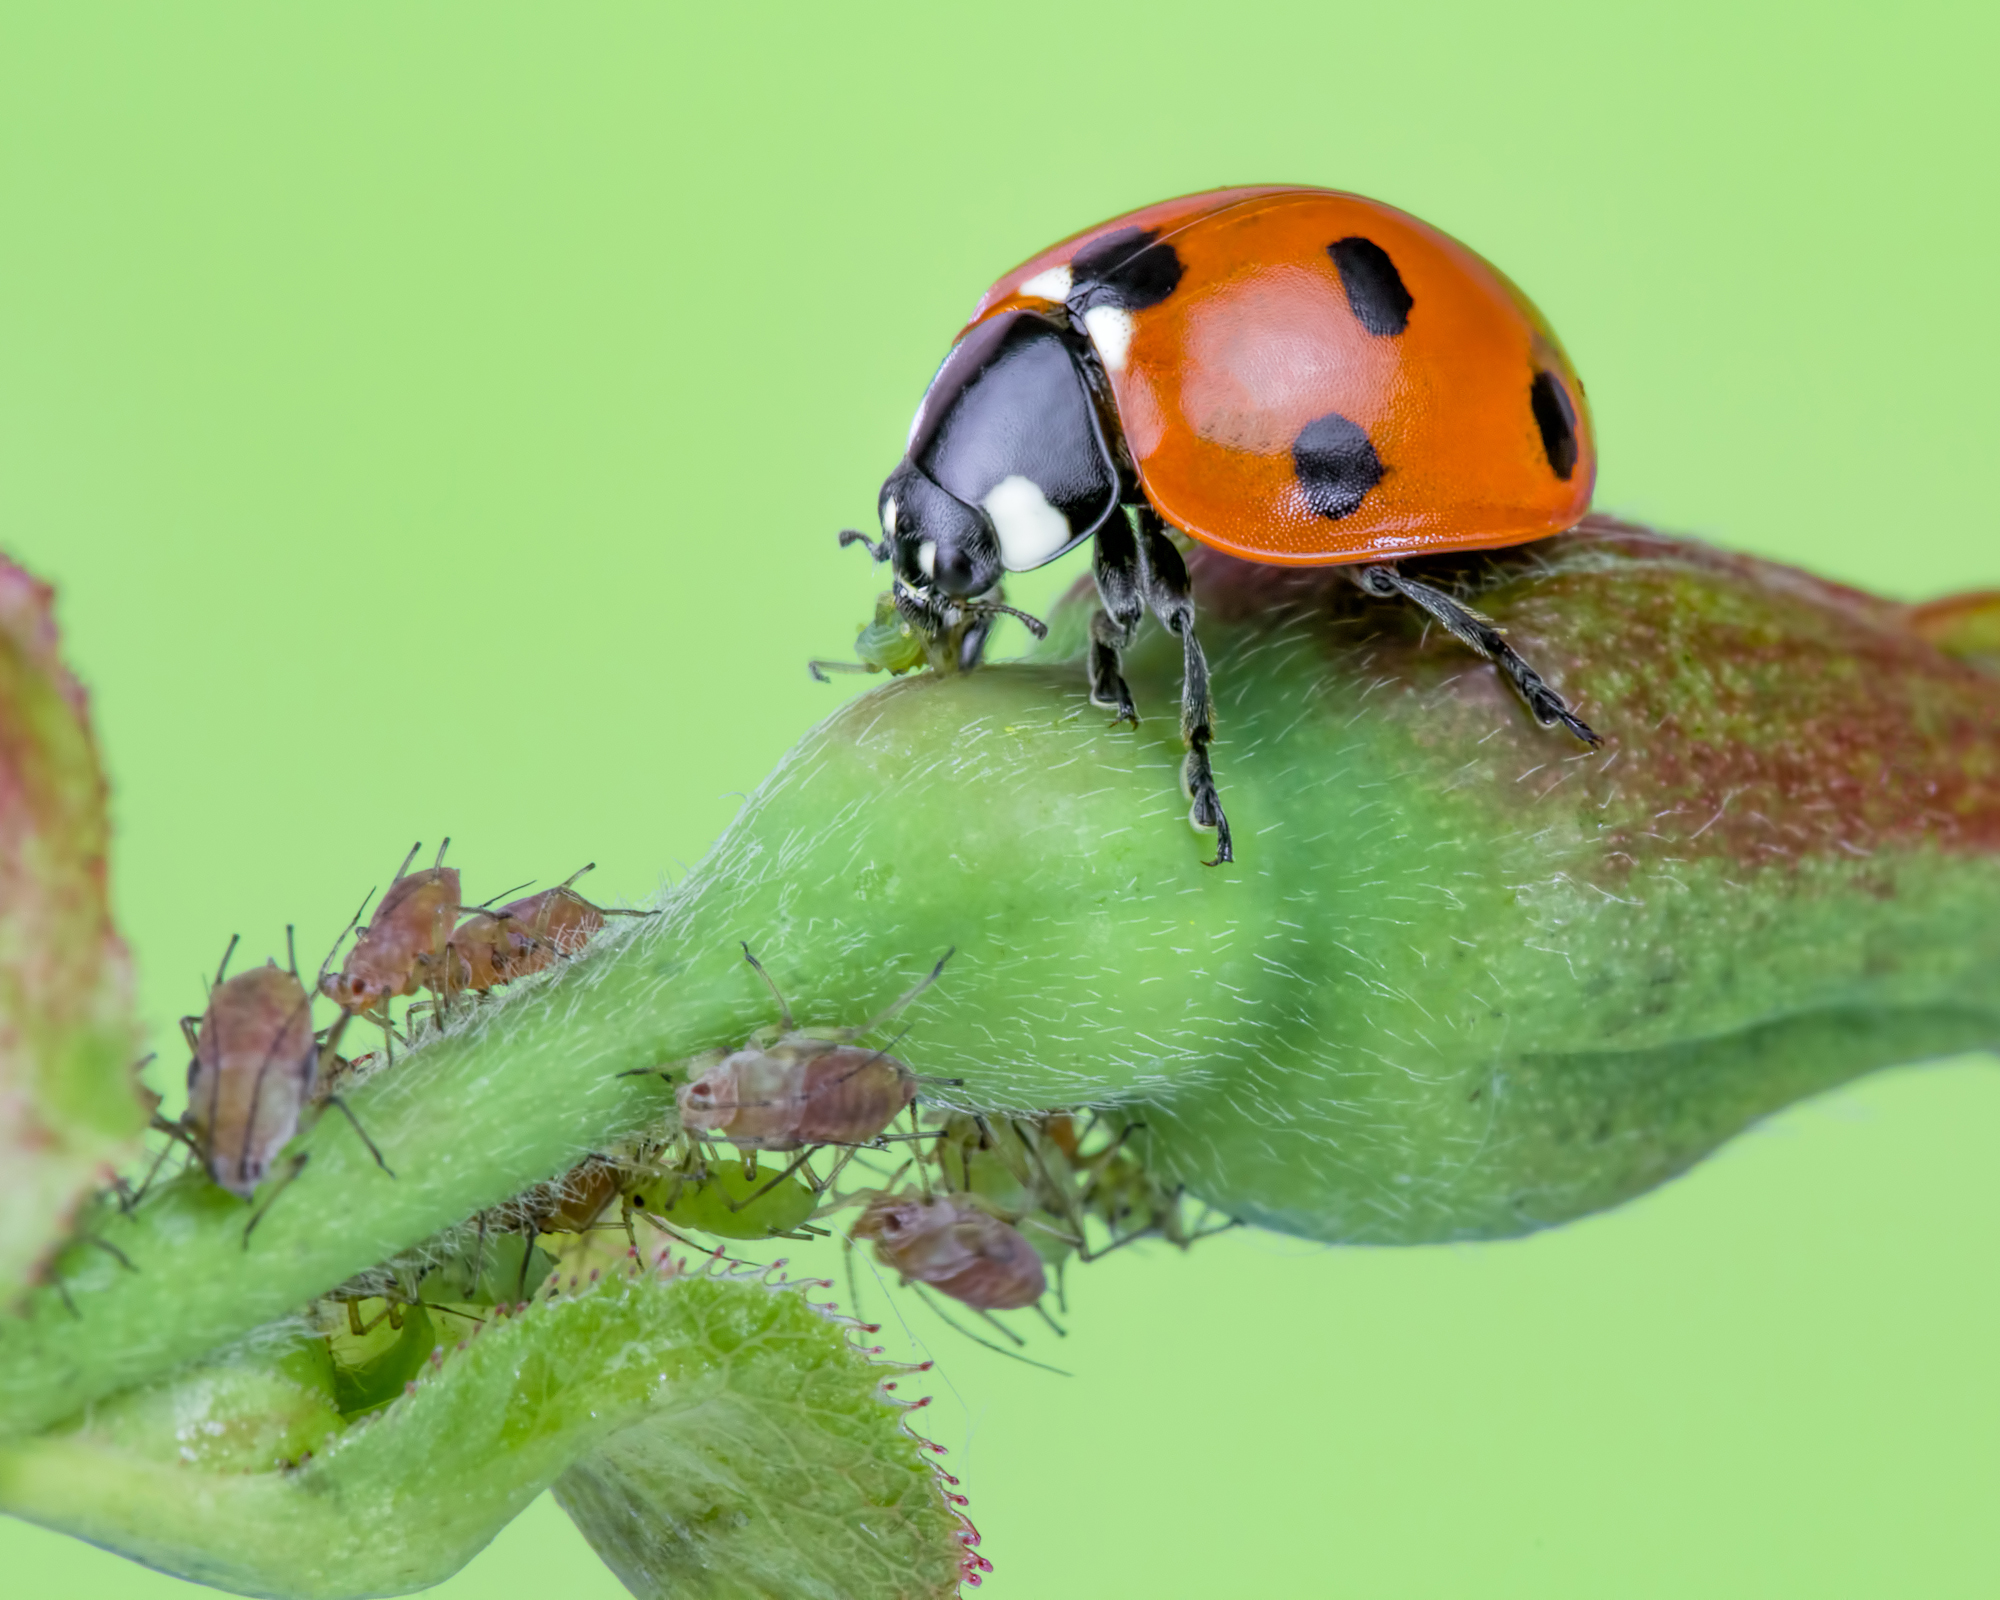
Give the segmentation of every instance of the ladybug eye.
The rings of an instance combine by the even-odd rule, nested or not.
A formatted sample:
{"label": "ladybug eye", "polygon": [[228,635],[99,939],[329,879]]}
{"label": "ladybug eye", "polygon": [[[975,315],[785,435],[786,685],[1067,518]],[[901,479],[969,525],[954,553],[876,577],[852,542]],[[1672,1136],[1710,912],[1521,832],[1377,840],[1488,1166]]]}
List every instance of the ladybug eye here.
{"label": "ladybug eye", "polygon": [[918,546],[917,559],[919,568],[925,577],[932,578],[936,576],[937,556],[937,544],[935,540],[926,539]]}
{"label": "ladybug eye", "polygon": [[892,496],[885,501],[882,510],[882,524],[885,537],[893,539],[896,535],[897,509],[896,499]]}

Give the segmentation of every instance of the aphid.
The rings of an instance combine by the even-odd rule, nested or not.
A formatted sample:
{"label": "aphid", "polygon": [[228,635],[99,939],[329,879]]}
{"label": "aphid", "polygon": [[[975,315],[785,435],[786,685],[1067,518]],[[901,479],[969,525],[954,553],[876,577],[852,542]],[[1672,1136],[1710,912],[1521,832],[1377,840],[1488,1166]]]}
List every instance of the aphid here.
{"label": "aphid", "polygon": [[[323,1064],[331,1059],[346,1018],[344,1014],[323,1040],[314,1032],[310,996],[297,976],[295,956],[290,970],[277,968],[274,962],[225,980],[226,967],[238,941],[231,938],[202,1018],[183,1017],[181,1026],[191,1052],[187,1107],[179,1124],[156,1124],[185,1141],[196,1153],[214,1182],[247,1200],[269,1174],[273,1160],[297,1132],[303,1113],[328,1103],[346,1114],[378,1163],[387,1166],[344,1102],[319,1081]],[[303,1154],[293,1161],[284,1181],[289,1182],[306,1163]]]}
{"label": "aphid", "polygon": [[871,1199],[852,1229],[855,1237],[873,1239],[879,1260],[896,1270],[906,1283],[926,1284],[980,1312],[1023,1308],[1037,1304],[1048,1287],[1042,1257],[1021,1231],[987,1212],[970,1195],[946,1194],[928,1197],[914,1190],[897,1195],[878,1195]]}
{"label": "aphid", "polygon": [[371,922],[360,928],[339,973],[321,978],[320,991],[350,1013],[366,1014],[379,1022],[389,1040],[387,1001],[441,980],[446,949],[462,905],[459,870],[442,866],[449,838],[442,842],[433,868],[407,871],[419,846],[414,846],[381,901]]}
{"label": "aphid", "polygon": [[595,867],[591,862],[555,888],[507,904],[495,911],[479,911],[452,930],[440,969],[447,992],[486,991],[543,970],[560,958],[579,953],[610,916],[647,917],[656,912],[599,907],[575,892],[571,885]]}
{"label": "aphid", "polygon": [[1248,560],[1283,565],[1357,564],[1365,593],[1418,604],[1464,645],[1497,664],[1544,727],[1558,721],[1591,746],[1599,738],[1477,610],[1396,568],[1397,559],[1445,550],[1497,548],[1565,531],[1589,509],[1597,457],[1583,387],[1551,329],[1517,288],[1461,244],[1404,212],[1351,194],[1294,185],[1219,190],[1163,202],[1099,224],[1031,258],[989,288],[922,398],[903,457],[878,494],[882,540],[842,533],[893,567],[895,604],[915,629],[935,638],[962,631],[961,667],[976,663],[998,583],[1090,540],[1101,609],[1091,622],[1091,700],[1137,723],[1120,660],[1148,609],[1183,646],[1183,784],[1195,827],[1217,831],[1215,865],[1233,856],[1209,754],[1215,724],[1187,566],[1168,530]]}
{"label": "aphid", "polygon": [[947,1117],[924,1160],[934,1164],[946,1190],[970,1196],[984,1209],[1021,1230],[1050,1267],[1059,1267],[1072,1251],[1081,1251],[1088,1260],[1082,1219],[1077,1210],[1077,1178],[1063,1145],[1047,1136],[1049,1124],[1060,1121],[1067,1129],[1067,1117],[1046,1119],[976,1116],[960,1113]]}
{"label": "aphid", "polygon": [[714,1165],[698,1175],[681,1174],[633,1186],[626,1197],[634,1210],[676,1227],[690,1228],[730,1239],[752,1240],[776,1237],[798,1237],[817,1208],[820,1189],[788,1171],[768,1180],[732,1161]]}
{"label": "aphid", "polygon": [[744,957],[769,987],[781,1011],[779,1024],[755,1032],[742,1048],[728,1053],[712,1052],[696,1061],[702,1068],[676,1090],[683,1127],[695,1136],[716,1135],[744,1149],[791,1151],[822,1144],[862,1145],[878,1140],[894,1119],[914,1102],[922,1080],[884,1050],[868,1050],[852,1043],[879,1028],[936,982],[952,952],[948,951],[929,975],[881,1014],[862,1026],[817,1032],[800,1030],[784,997],[745,944]]}
{"label": "aphid", "polygon": [[[913,626],[899,611],[893,592],[884,592],[877,599],[873,621],[858,634],[855,645],[856,662],[813,660],[807,664],[814,679],[828,683],[827,672],[857,673],[887,671],[896,677],[927,665],[939,673],[968,669],[976,664],[995,619],[992,614],[968,615],[933,637]],[[1021,617],[1032,629],[1041,627],[1038,621],[997,603],[992,610]]]}

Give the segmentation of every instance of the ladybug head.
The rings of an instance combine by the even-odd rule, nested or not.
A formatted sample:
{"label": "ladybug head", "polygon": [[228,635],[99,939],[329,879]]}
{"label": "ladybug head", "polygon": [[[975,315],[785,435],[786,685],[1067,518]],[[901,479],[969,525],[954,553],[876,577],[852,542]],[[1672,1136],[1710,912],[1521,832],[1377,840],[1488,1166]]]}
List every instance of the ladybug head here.
{"label": "ladybug head", "polygon": [[980,596],[1000,582],[1003,572],[1001,545],[986,513],[948,493],[906,459],[885,482],[879,502],[886,545],[901,586],[919,592],[935,590],[957,601]]}

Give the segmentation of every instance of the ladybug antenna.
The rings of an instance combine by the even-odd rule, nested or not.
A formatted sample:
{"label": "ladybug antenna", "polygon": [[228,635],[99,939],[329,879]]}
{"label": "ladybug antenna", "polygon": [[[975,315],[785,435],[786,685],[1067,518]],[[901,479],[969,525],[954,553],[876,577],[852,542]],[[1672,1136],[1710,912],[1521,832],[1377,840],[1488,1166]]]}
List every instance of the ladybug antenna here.
{"label": "ladybug antenna", "polygon": [[863,546],[876,562],[887,562],[891,554],[889,542],[886,538],[878,544],[870,540],[865,533],[854,529],[845,529],[839,535],[839,544],[842,549],[857,543]]}
{"label": "ladybug antenna", "polygon": [[1014,617],[1022,623],[1037,640],[1046,639],[1048,632],[1047,625],[1039,619],[1023,611],[1001,603],[988,601],[970,605],[965,608],[970,615],[993,615],[1002,614]]}

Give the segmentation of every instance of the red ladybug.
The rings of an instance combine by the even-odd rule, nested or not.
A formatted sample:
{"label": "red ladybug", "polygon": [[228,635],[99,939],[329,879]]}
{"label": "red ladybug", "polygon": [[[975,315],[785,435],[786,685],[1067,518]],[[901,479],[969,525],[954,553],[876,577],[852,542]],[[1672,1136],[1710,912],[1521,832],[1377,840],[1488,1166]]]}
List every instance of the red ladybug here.
{"label": "red ladybug", "polygon": [[1389,564],[1408,554],[1510,545],[1570,528],[1589,508],[1597,460],[1582,386],[1554,334],[1523,294],[1477,254],[1414,217],[1381,203],[1330,190],[1273,185],[1213,191],[1149,206],[1078,234],[1009,272],[985,296],[924,395],[904,458],[881,489],[882,542],[843,532],[894,567],[896,607],[928,639],[953,641],[960,666],[975,665],[999,606],[994,596],[1005,572],[1035,569],[1090,538],[1102,608],[1092,620],[1091,698],[1137,723],[1119,661],[1147,606],[1184,644],[1184,781],[1195,826],[1218,831],[1216,863],[1233,858],[1208,754],[1213,718],[1185,566],[1167,526],[1242,558],[1277,564],[1367,563],[1357,577],[1370,594],[1406,596],[1506,672],[1543,726],[1559,722],[1593,745],[1598,738],[1479,613]]}

